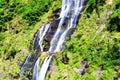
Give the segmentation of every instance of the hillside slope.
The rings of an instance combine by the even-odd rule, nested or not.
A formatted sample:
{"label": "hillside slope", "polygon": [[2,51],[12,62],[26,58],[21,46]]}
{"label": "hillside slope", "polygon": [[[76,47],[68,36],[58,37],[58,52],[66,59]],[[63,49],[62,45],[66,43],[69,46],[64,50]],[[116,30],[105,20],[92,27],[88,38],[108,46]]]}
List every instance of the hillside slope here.
{"label": "hillside slope", "polygon": [[[53,60],[53,64],[51,66],[50,64],[50,69],[47,75],[46,80],[97,80],[95,79],[102,80],[117,80],[120,75],[120,22],[120,0],[115,0],[113,3],[113,0],[89,0],[88,4],[85,9],[80,18],[76,29],[72,36],[71,35],[71,39],[66,41],[66,49],[60,53],[56,53]],[[53,19],[52,15],[55,10],[60,7],[61,3],[61,0],[15,0],[17,1],[10,0],[4,1],[6,0],[0,0],[0,80],[19,80],[20,69],[26,58],[30,53],[29,50],[31,49],[30,46],[34,37],[35,32],[39,29],[41,25],[43,25]]]}
{"label": "hillside slope", "polygon": [[34,37],[35,32],[39,29],[40,29],[41,25],[43,25],[48,22],[51,18],[53,11],[57,9],[61,4],[61,1],[57,0],[20,0],[0,0],[0,80],[19,80],[20,74],[20,69],[26,58],[30,53],[29,50],[30,50],[30,46]]}
{"label": "hillside slope", "polygon": [[119,0],[114,1],[114,2],[111,0],[110,1],[106,0],[107,1],[101,0],[89,0],[88,4],[82,15],[78,23],[78,25],[70,40],[71,41],[66,41],[66,46],[67,44],[65,51],[60,52],[62,53],[57,53],[54,58],[54,62],[51,66],[50,70],[47,75],[47,80],[116,80],[120,79],[120,26],[119,28],[120,24],[120,5]]}

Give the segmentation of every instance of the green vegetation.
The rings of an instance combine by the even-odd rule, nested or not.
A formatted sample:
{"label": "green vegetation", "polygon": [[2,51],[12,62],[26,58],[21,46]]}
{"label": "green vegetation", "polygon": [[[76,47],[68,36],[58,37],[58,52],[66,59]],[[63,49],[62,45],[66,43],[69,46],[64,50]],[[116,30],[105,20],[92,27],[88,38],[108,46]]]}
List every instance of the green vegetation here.
{"label": "green vegetation", "polygon": [[[83,12],[76,29],[72,36],[70,41],[66,41],[66,50],[55,55],[53,61],[53,65],[55,70],[56,71],[52,72],[49,71],[47,75],[46,80],[96,80],[96,75],[99,70],[99,68],[103,68],[100,70],[102,71],[102,75],[98,77],[98,80],[113,80],[117,79],[117,78],[120,73],[120,26],[120,14],[120,0],[116,0],[109,4],[108,3],[109,0],[89,0],[88,4]],[[42,25],[46,23],[51,20],[50,17],[55,10],[61,6],[61,0],[0,0],[0,80],[19,80],[20,68],[24,62],[24,61],[29,54],[29,48],[33,39],[34,35],[34,34],[40,27]],[[83,59],[84,61],[84,59],[88,62],[89,66],[86,70],[86,73],[83,75],[81,75],[74,70],[76,68],[81,69],[81,65],[80,64]],[[68,60],[66,61],[64,63],[64,60]]]}
{"label": "green vegetation", "polygon": [[52,15],[52,12],[58,8],[61,4],[61,1],[57,0],[56,1],[50,0],[0,0],[0,80],[19,80],[20,68],[24,62],[24,61],[29,54],[30,54],[29,49],[30,46],[34,36],[34,34],[40,27],[43,23],[48,23],[46,22],[50,20],[49,19],[48,17]]}
{"label": "green vegetation", "polygon": [[[119,26],[120,26],[119,22],[120,18],[119,11],[120,13],[119,5],[120,5],[117,1],[112,3],[113,4],[108,4],[104,1],[105,2],[99,2],[103,0],[89,0],[88,4],[80,19],[76,30],[72,36],[70,41],[66,42],[66,50],[60,53],[63,54],[56,58],[55,60],[54,58],[54,63],[58,68],[58,72],[57,70],[55,74],[52,74],[56,76],[50,76],[50,79],[48,77],[47,80],[50,80],[92,80],[97,80],[95,79],[102,80],[117,80],[118,74],[120,74],[120,51],[120,35],[119,30],[120,30]],[[75,68],[82,69],[82,67],[80,64],[83,59],[84,61],[84,59],[88,61],[89,65],[86,72],[83,76],[78,73],[73,69]],[[62,62],[62,55],[66,55],[66,53],[69,60],[68,64],[66,64]],[[99,67],[100,68],[102,68],[101,71],[102,71],[102,75],[98,77],[96,76],[98,71],[100,71]],[[117,69],[117,70],[114,69],[118,68]],[[54,55],[57,56],[59,55]]]}

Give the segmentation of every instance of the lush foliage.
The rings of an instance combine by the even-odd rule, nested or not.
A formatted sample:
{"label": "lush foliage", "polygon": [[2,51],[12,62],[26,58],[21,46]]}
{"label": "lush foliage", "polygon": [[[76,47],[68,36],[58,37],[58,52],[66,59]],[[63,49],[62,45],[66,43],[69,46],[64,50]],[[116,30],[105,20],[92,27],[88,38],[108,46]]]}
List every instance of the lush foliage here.
{"label": "lush foliage", "polygon": [[[66,49],[64,52],[56,53],[53,60],[53,64],[54,70],[53,72],[49,71],[47,75],[46,80],[95,80],[97,79],[96,74],[100,67],[101,69],[102,67],[102,75],[97,78],[100,80],[113,80],[117,78],[120,73],[120,27],[119,29],[120,23],[120,2],[119,0],[115,0],[112,4],[107,4],[107,0],[89,0],[88,4],[79,21],[76,29],[72,36],[70,41],[66,41]],[[29,54],[28,50],[33,39],[34,35],[35,32],[39,29],[41,24],[42,25],[50,21],[50,17],[54,11],[55,10],[61,5],[61,0],[0,0],[0,80],[19,80],[20,68],[26,58]],[[75,72],[74,68],[82,69],[80,64],[82,60],[87,60],[89,66],[86,70],[86,73],[83,75],[78,74],[80,73]]]}
{"label": "lush foliage", "polygon": [[[120,17],[119,12],[119,2],[113,2],[111,5],[104,1],[106,0],[89,0],[88,5],[83,13],[81,18],[80,19],[77,27],[75,32],[74,33],[71,38],[71,41],[66,42],[66,49],[65,51],[60,54],[62,54],[61,57],[63,58],[58,57],[55,59],[54,64],[58,66],[58,71],[55,75],[54,73],[55,76],[51,76],[51,78],[50,80],[69,80],[67,79],[76,80],[97,80],[95,79],[102,80],[113,80],[117,79],[119,74],[120,74],[120,53],[120,44],[119,21]],[[86,72],[83,76],[78,73],[73,69],[75,68],[82,69],[82,67],[80,64],[83,59],[87,60],[89,64],[89,66]],[[67,58],[69,59],[67,64],[66,65],[63,61],[64,56],[62,55],[66,55],[67,53]],[[99,70],[99,68],[103,68],[100,70],[102,71],[102,75],[98,77],[96,75]],[[47,79],[48,80],[49,80],[49,78]],[[117,71],[116,69],[117,67]]]}
{"label": "lush foliage", "polygon": [[60,6],[61,2],[58,0],[55,1],[51,0],[0,0],[0,80],[19,80],[20,68],[24,62],[25,58],[28,56],[29,52],[29,48],[34,36],[34,34],[40,27],[44,21],[46,24],[49,19],[48,17],[51,16],[52,12],[58,8]]}

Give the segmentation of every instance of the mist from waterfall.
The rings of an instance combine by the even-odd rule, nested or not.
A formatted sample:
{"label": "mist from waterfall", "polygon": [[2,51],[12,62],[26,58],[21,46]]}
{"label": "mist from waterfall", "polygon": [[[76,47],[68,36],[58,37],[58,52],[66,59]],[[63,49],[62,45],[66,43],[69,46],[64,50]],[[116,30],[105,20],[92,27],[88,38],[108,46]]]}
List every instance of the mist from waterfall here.
{"label": "mist from waterfall", "polygon": [[[42,64],[38,63],[40,62],[40,58],[37,59],[34,65],[32,77],[32,80],[44,80],[49,66],[52,60],[54,53],[58,52],[62,50],[63,50],[64,42],[65,41],[67,37],[69,37],[72,32],[75,28],[81,13],[83,10],[87,2],[87,0],[62,0],[62,5],[60,13],[59,18],[56,19],[49,23],[44,26],[42,26],[40,30],[36,33],[33,43],[34,46],[36,50],[41,51],[39,52],[44,52],[45,50],[48,54],[48,56],[47,56]],[[49,44],[48,45],[43,47],[43,42],[45,41],[49,41]],[[22,67],[23,71],[25,70]],[[47,47],[46,49],[44,48]],[[24,64],[25,66],[25,63]]]}

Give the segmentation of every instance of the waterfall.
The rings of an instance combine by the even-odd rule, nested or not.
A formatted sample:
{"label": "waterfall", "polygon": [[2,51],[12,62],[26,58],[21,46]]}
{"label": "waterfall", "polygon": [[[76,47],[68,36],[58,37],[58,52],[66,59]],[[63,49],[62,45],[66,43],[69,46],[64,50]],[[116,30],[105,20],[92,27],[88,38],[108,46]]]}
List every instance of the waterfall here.
{"label": "waterfall", "polygon": [[[37,59],[35,65],[34,63],[33,71],[32,80],[44,80],[50,63],[53,57],[54,53],[58,52],[62,50],[63,50],[64,42],[67,36],[68,37],[69,37],[71,32],[75,29],[77,23],[81,13],[83,10],[87,2],[87,0],[63,0],[62,3],[61,11],[58,19],[54,20],[46,25],[41,27],[41,28],[36,34],[33,42],[34,48],[38,51],[42,52],[47,51],[49,53],[47,57],[46,57],[44,61],[41,65],[40,67],[39,61],[40,63],[40,58]],[[50,43],[46,46],[46,44],[43,48],[43,42],[46,41]],[[22,67],[21,71],[23,69]]]}

